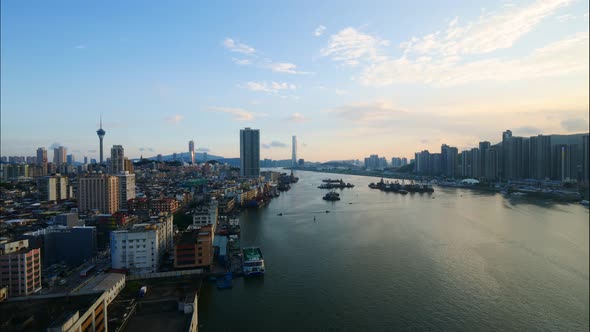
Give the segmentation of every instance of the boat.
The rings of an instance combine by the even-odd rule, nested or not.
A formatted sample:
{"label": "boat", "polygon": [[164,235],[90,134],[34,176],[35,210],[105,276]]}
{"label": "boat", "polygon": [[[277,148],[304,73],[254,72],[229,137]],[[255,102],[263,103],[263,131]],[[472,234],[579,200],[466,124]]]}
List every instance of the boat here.
{"label": "boat", "polygon": [[403,189],[401,189],[397,192],[399,193],[403,195],[409,194],[408,193],[408,191]]}
{"label": "boat", "polygon": [[328,193],[323,197],[324,200],[331,201],[336,201],[340,200],[339,194],[335,192],[332,191]]}
{"label": "boat", "polygon": [[243,272],[245,276],[264,275],[265,271],[265,266],[263,256],[260,248],[256,247],[247,247],[242,249],[242,255],[243,259],[242,266]]}
{"label": "boat", "polygon": [[283,213],[278,213],[280,214],[276,214],[279,216],[283,216]]}
{"label": "boat", "polygon": [[337,183],[342,182],[342,179],[325,179],[321,181],[324,181],[322,182],[329,183]]}
{"label": "boat", "polygon": [[585,206],[589,206],[590,205],[590,201],[586,200],[583,200],[579,203]]}

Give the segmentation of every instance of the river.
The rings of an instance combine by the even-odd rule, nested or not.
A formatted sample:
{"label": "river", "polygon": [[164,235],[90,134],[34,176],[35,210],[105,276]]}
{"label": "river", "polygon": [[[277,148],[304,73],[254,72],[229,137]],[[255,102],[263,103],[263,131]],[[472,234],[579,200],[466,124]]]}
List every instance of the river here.
{"label": "river", "polygon": [[[435,187],[434,194],[407,194],[386,193],[366,187],[371,182],[378,182],[378,178],[305,172],[298,172],[300,181],[265,208],[245,211],[241,217],[241,246],[261,246],[267,269],[264,278],[236,279],[232,290],[216,290],[214,283],[206,283],[199,296],[199,331],[304,331],[481,330],[523,331],[528,330],[589,331],[589,209],[577,204],[561,204],[524,198],[509,198],[493,193],[485,193],[464,189]],[[339,178],[354,184],[356,188],[340,190],[342,201],[328,202],[321,199],[326,190],[317,189],[323,178]]]}

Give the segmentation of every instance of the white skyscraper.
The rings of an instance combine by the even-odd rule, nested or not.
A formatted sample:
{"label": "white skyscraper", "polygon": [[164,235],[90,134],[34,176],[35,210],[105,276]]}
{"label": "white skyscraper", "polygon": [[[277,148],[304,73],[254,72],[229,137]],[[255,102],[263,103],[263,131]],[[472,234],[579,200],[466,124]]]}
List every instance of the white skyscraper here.
{"label": "white skyscraper", "polygon": [[191,164],[194,165],[195,163],[195,153],[194,142],[195,141],[191,140],[189,142],[189,151],[191,158]]}
{"label": "white skyscraper", "polygon": [[296,136],[292,136],[292,167],[295,168],[297,167],[297,138]]}
{"label": "white skyscraper", "polygon": [[240,176],[247,177],[258,177],[260,173],[260,133],[258,129],[245,128],[245,129],[240,130]]}

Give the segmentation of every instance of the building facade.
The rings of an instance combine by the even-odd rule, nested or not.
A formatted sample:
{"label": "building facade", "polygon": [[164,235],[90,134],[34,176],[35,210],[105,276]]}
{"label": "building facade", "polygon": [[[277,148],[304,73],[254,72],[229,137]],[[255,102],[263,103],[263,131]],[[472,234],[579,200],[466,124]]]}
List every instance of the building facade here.
{"label": "building facade", "polygon": [[258,129],[245,128],[245,129],[240,130],[240,176],[245,177],[258,177],[260,173],[260,133]]}
{"label": "building facade", "polygon": [[110,173],[113,174],[117,175],[120,173],[125,171],[124,152],[124,148],[120,145],[115,145],[111,148],[110,169]]}
{"label": "building facade", "polygon": [[80,211],[84,212],[97,209],[102,213],[107,213],[111,214],[117,212],[119,209],[119,186],[118,182],[119,178],[115,176],[103,174],[90,174],[88,175],[82,175],[78,177],[78,206]]}
{"label": "building facade", "polygon": [[29,248],[28,240],[20,240],[20,241],[0,243],[0,287],[7,286],[9,297],[28,296],[41,290],[41,254],[39,249]]}
{"label": "building facade", "polygon": [[119,209],[128,209],[128,200],[135,198],[135,174],[130,174],[127,170],[116,175],[118,178],[118,183]]}

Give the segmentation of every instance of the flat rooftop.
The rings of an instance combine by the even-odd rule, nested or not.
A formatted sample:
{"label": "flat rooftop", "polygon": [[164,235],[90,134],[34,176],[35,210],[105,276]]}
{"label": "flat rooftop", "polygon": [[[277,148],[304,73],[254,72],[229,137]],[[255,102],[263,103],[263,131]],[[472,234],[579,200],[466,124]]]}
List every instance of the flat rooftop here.
{"label": "flat rooftop", "polygon": [[31,297],[25,300],[15,301],[5,301],[0,304],[0,325],[2,332],[25,331],[46,331],[48,327],[61,323],[77,310],[81,315],[89,309],[103,293],[101,292],[91,294],[63,296],[40,298]]}
{"label": "flat rooftop", "polygon": [[243,248],[243,253],[245,262],[246,261],[252,261],[261,260],[263,259],[262,254],[259,248]]}

